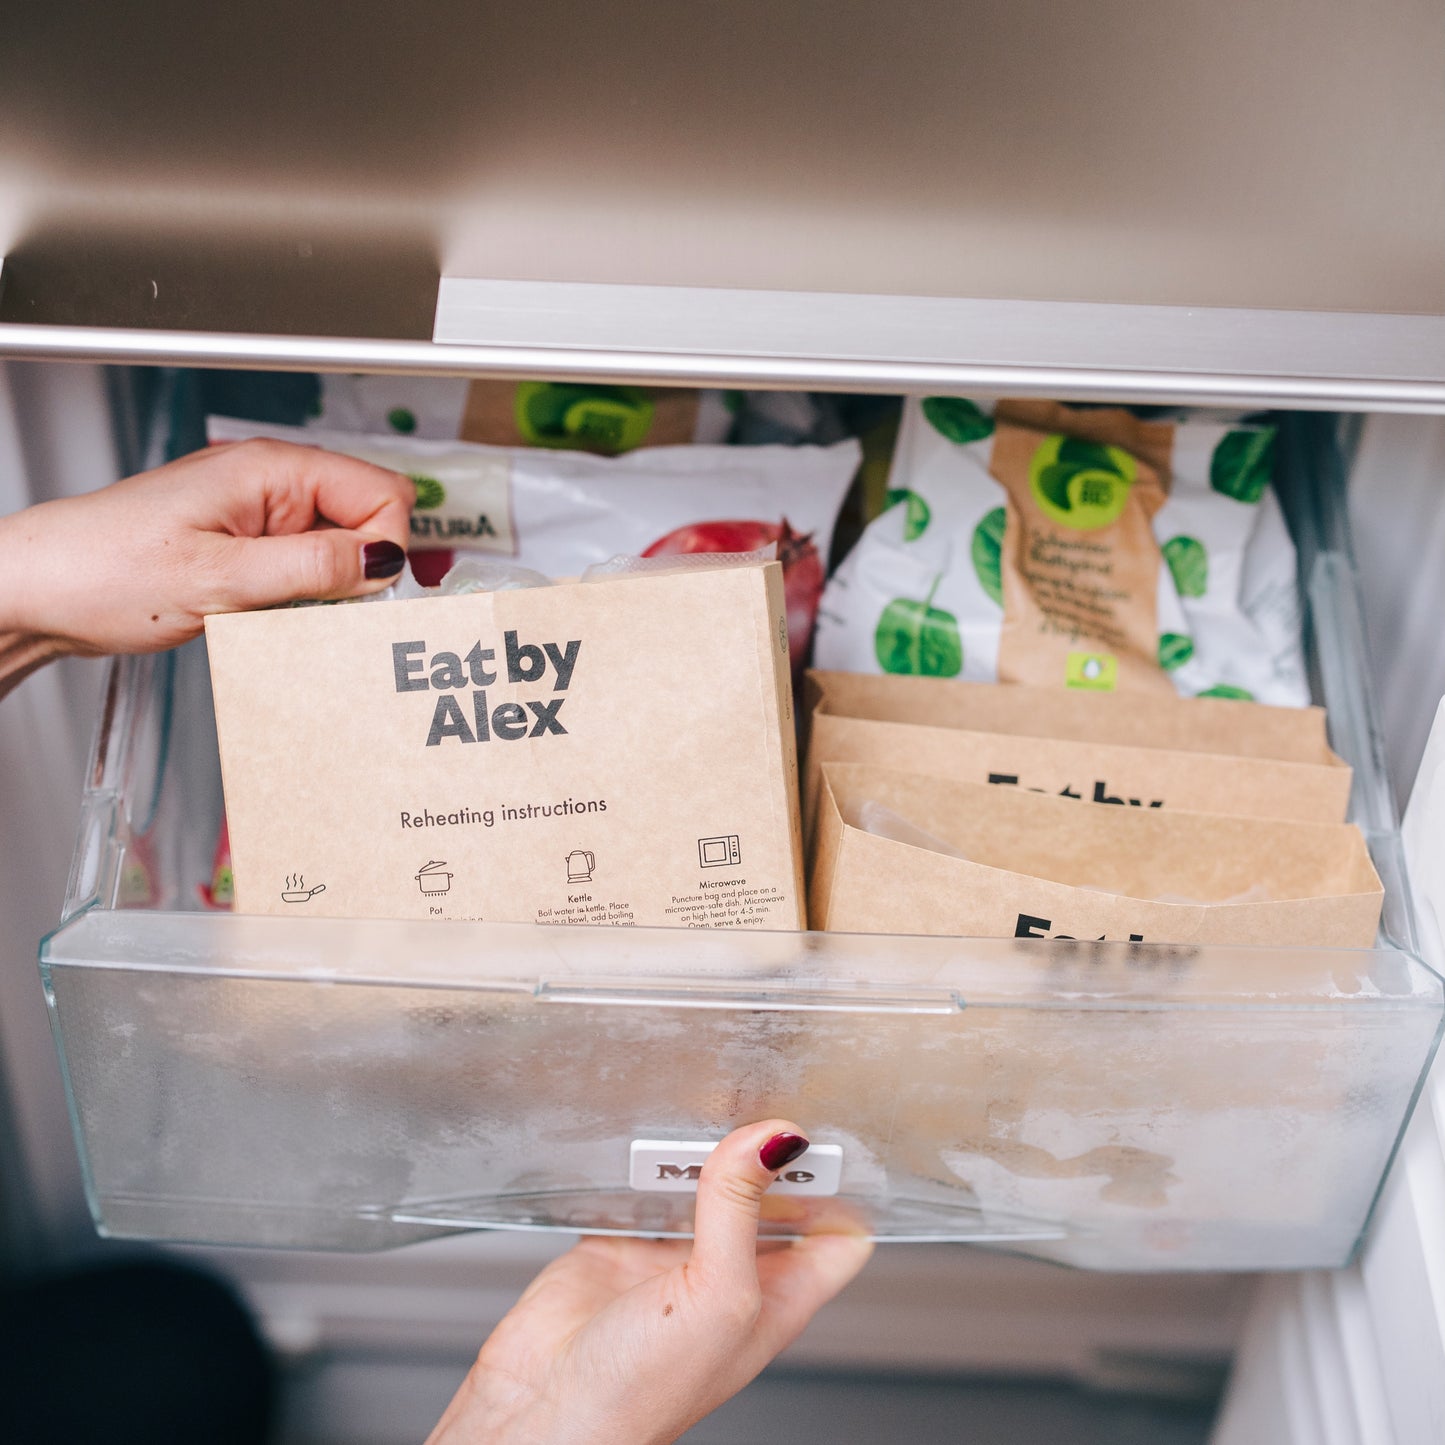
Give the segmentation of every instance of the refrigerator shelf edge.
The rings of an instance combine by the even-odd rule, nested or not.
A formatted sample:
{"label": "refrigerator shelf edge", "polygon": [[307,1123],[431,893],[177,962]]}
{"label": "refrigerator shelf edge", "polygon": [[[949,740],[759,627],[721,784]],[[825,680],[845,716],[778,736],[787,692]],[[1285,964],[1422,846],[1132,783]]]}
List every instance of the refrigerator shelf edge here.
{"label": "refrigerator shelf edge", "polygon": [[431,341],[0,322],[0,357],[222,367],[389,372],[892,393],[941,392],[1309,409],[1445,412],[1445,316],[840,294],[442,278]]}

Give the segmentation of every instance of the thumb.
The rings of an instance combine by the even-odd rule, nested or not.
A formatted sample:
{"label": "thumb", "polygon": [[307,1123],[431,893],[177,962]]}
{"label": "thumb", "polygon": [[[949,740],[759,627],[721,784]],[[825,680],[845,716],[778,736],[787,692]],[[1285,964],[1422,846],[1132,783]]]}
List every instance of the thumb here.
{"label": "thumb", "polygon": [[322,528],[290,534],[227,539],[230,585],[227,601],[232,608],[251,609],[304,600],[339,600],[384,590],[402,571],[407,557],[403,549],[394,541],[342,528]]}
{"label": "thumb", "polygon": [[700,1174],[695,1212],[695,1240],[689,1267],[707,1281],[729,1289],[757,1290],[756,1242],[763,1196],[781,1169],[808,1149],[808,1141],[795,1124],[776,1119],[737,1129],[727,1136],[707,1159]]}

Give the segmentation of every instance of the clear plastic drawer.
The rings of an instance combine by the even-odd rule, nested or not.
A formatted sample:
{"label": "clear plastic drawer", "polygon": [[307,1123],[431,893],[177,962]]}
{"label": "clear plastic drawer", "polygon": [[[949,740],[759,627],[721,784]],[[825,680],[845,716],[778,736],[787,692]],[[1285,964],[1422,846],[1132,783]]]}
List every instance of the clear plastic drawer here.
{"label": "clear plastic drawer", "polygon": [[41,964],[96,1225],[108,1236],[318,1248],[380,1249],[454,1230],[490,1227],[674,1234],[690,1230],[692,1196],[631,1188],[631,1141],[715,1139],[740,1122],[783,1114],[843,1152],[839,1193],[771,1199],[768,1232],[859,1227],[885,1240],[967,1240],[1097,1269],[1289,1269],[1342,1264],[1354,1250],[1441,1032],[1441,981],[1415,956],[1408,896],[1372,712],[1332,427],[1317,421],[1292,428],[1290,508],[1307,586],[1320,697],[1330,706],[1334,746],[1357,768],[1353,812],[1368,834],[1388,895],[1382,936],[1374,950],[1192,948],[1089,943],[248,918],[207,911],[202,901],[222,806],[204,649],[115,662],[106,693],[64,922],[42,945]]}

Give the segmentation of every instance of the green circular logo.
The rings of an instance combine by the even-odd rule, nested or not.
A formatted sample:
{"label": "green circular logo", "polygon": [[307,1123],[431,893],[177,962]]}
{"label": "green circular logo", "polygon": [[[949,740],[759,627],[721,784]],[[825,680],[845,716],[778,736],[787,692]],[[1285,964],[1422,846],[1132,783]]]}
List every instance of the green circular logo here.
{"label": "green circular logo", "polygon": [[446,493],[442,484],[434,478],[422,475],[411,475],[416,491],[414,510],[431,510],[439,507],[446,501]]}
{"label": "green circular logo", "polygon": [[644,441],[653,423],[655,405],[645,390],[631,387],[540,382],[518,384],[515,394],[515,419],[519,433],[528,444],[552,448],[579,449],[614,454],[634,449]]}
{"label": "green circular logo", "polygon": [[1052,521],[1079,531],[1097,530],[1113,523],[1122,514],[1138,470],[1136,460],[1123,449],[1052,434],[1036,449],[1030,463],[1030,490],[1038,506]]}

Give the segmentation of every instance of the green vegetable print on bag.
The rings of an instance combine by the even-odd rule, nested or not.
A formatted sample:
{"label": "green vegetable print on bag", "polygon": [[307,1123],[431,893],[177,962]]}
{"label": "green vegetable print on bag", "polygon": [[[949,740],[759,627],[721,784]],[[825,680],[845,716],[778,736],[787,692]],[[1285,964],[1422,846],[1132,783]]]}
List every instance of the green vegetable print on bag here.
{"label": "green vegetable print on bag", "polygon": [[882,669],[887,673],[947,677],[957,676],[963,669],[963,648],[956,618],[947,611],[932,607],[932,599],[941,579],[941,573],[924,600],[896,599],[885,607],[875,631],[875,654]]}
{"label": "green vegetable print on bag", "polygon": [[971,547],[972,562],[981,587],[996,604],[1003,606],[1001,567],[1001,554],[1006,522],[1006,513],[1004,507],[997,507],[986,514],[974,530]]}
{"label": "green vegetable print on bag", "polygon": [[1276,430],[1270,426],[1257,429],[1232,431],[1221,440],[1214,450],[1210,466],[1210,484],[1215,491],[1243,503],[1256,504],[1260,501],[1271,477]]}
{"label": "green vegetable print on bag", "polygon": [[903,541],[913,541],[923,534],[931,520],[931,510],[923,497],[914,491],[906,489],[891,489],[886,493],[885,510],[900,504],[905,505],[907,509],[904,521]]}
{"label": "green vegetable print on bag", "polygon": [[1208,552],[1201,542],[1187,535],[1177,535],[1162,545],[1162,553],[1172,575],[1176,589],[1182,597],[1198,598],[1206,595],[1208,580]]}
{"label": "green vegetable print on bag", "polygon": [[987,415],[973,402],[962,398],[944,397],[929,397],[922,401],[921,408],[925,417],[935,430],[949,440],[962,445],[981,440],[991,435],[994,429],[993,419]]}
{"label": "green vegetable print on bag", "polygon": [[1192,639],[1184,635],[1173,633],[1165,633],[1159,638],[1158,659],[1160,667],[1166,671],[1173,671],[1183,666],[1193,656],[1194,646]]}

